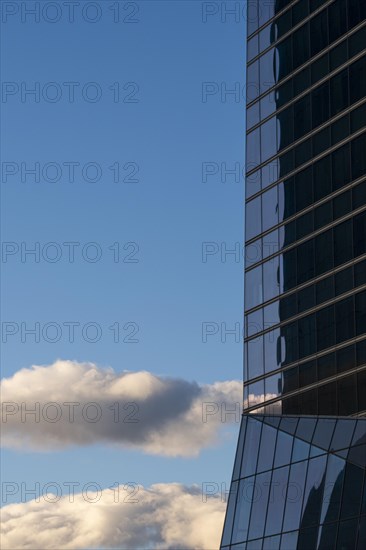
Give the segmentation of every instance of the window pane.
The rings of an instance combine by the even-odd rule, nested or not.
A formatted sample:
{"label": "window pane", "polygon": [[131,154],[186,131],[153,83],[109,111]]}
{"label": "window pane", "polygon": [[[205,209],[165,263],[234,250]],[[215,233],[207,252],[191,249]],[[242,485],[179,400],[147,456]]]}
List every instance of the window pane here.
{"label": "window pane", "polygon": [[276,440],[277,433],[275,429],[271,427],[266,424],[263,424],[262,433],[261,445],[258,460],[258,472],[268,470],[272,468],[274,452]]}
{"label": "window pane", "polygon": [[239,481],[236,509],[232,535],[232,543],[241,542],[247,540],[249,518],[254,485],[254,477]]}
{"label": "window pane", "polygon": [[282,344],[284,349],[283,356],[283,364],[289,364],[298,359],[298,326],[297,321],[281,328]]}
{"label": "window pane", "polygon": [[326,196],[331,192],[332,188],[331,157],[328,155],[314,164],[313,170],[314,192],[314,200],[316,201]]}
{"label": "window pane", "polygon": [[263,273],[264,295],[264,301],[270,300],[279,294],[279,290],[280,286],[279,281],[279,260],[278,256],[277,256],[263,264]]}
{"label": "window pane", "polygon": [[366,252],[366,213],[364,212],[356,216],[353,220],[354,245],[354,249],[353,251],[354,257],[360,256],[362,254]]}
{"label": "window pane", "polygon": [[267,519],[265,533],[267,535],[275,534],[280,532],[282,523],[285,500],[282,496],[285,492],[288,480],[289,467],[285,467],[273,471],[273,474],[267,515]]}
{"label": "window pane", "polygon": [[278,113],[277,117],[278,123],[278,141],[279,151],[289,145],[293,141],[294,137],[293,130],[293,106],[291,106],[279,113]]}
{"label": "window pane", "polygon": [[[318,374],[319,380],[327,378],[335,374],[336,372],[336,358],[335,353],[331,353],[322,356],[318,358],[317,362]],[[317,325],[317,329],[319,330],[319,325]]]}
{"label": "window pane", "polygon": [[273,226],[278,224],[278,191],[277,187],[270,188],[270,190],[263,194],[262,201],[262,209],[263,231],[267,230]]}
{"label": "window pane", "polygon": [[247,103],[248,103],[256,99],[259,95],[259,62],[258,60],[253,63],[247,67],[247,84],[246,88],[247,98]]}
{"label": "window pane", "polygon": [[298,139],[304,135],[311,130],[311,118],[310,97],[310,93],[303,98],[294,104],[294,140]]}
{"label": "window pane", "polygon": [[309,361],[303,364],[299,365],[299,383],[300,387],[303,387],[307,385],[311,384],[315,382],[317,378],[316,374],[317,372],[316,366],[316,362],[314,359],[313,361]]}
{"label": "window pane", "polygon": [[246,273],[245,280],[245,309],[247,310],[260,304],[263,300],[262,270],[262,266],[260,266]]}
{"label": "window pane", "polygon": [[321,310],[316,313],[317,337],[317,347],[319,351],[335,344],[335,339],[334,311],[334,306],[330,306]]}
{"label": "window pane", "polygon": [[353,297],[351,297],[336,303],[335,307],[336,325],[336,343],[342,342],[353,337],[355,332],[354,307],[353,301]]}
{"label": "window pane", "polygon": [[366,333],[366,291],[363,292],[359,293],[355,296],[356,332],[357,336],[358,335]]}
{"label": "window pane", "polygon": [[305,282],[309,280],[314,277],[315,272],[314,259],[314,241],[311,239],[304,243],[299,246],[297,250],[297,283],[300,284]]}
{"label": "window pane", "polygon": [[264,365],[263,356],[263,337],[258,337],[247,342],[247,359],[248,379],[251,379],[255,377],[263,374],[263,363]]}
{"label": "window pane", "polygon": [[241,473],[241,477],[249,476],[255,473],[256,466],[258,453],[261,430],[262,423],[256,420],[249,417],[247,423],[247,427],[244,448],[242,463]]}
{"label": "window pane", "polygon": [[309,44],[309,29],[308,24],[305,24],[296,31],[293,35],[293,69],[297,68],[308,60],[310,51]]}
{"label": "window pane", "polygon": [[310,21],[310,35],[311,53],[312,57],[328,45],[328,23],[327,10],[324,10],[315,17]]}
{"label": "window pane", "polygon": [[341,36],[347,31],[347,0],[338,0],[330,5],[328,9],[330,25],[329,26],[329,41],[330,43],[334,41]]}
{"label": "window pane", "polygon": [[319,523],[322,502],[325,477],[327,455],[322,455],[322,456],[309,460],[308,470],[303,504],[301,526],[306,527]]}
{"label": "window pane", "polygon": [[330,84],[331,115],[333,116],[348,107],[349,100],[348,93],[348,70],[346,69],[331,79]]}
{"label": "window pane", "polygon": [[311,167],[310,167],[296,174],[295,179],[296,205],[296,211],[298,212],[303,209],[310,205],[313,201],[313,192],[312,171]]}
{"label": "window pane", "polygon": [[262,228],[261,227],[261,197],[258,197],[246,204],[246,240],[250,240],[261,232]]}
{"label": "window pane", "polygon": [[318,399],[319,403],[318,412],[319,415],[337,415],[337,385],[335,381],[331,383],[318,387]]}
{"label": "window pane", "polygon": [[229,495],[227,509],[223,534],[222,544],[225,545],[230,544],[232,528],[234,516],[235,506],[238,487],[238,482],[234,482],[231,487]]}
{"label": "window pane", "polygon": [[351,463],[347,463],[346,467],[341,511],[341,518],[344,519],[350,517],[359,515],[361,502],[363,481],[364,473],[363,469]]}
{"label": "window pane", "polygon": [[267,472],[256,476],[254,492],[255,498],[253,498],[249,532],[249,538],[253,539],[258,538],[263,536],[263,534],[265,523],[265,514],[262,512],[267,509],[270,483],[271,476],[271,472]]}
{"label": "window pane", "polygon": [[291,72],[293,68],[292,51],[292,36],[290,36],[278,44],[277,49],[277,56],[276,56],[278,80],[280,80],[285,77]]}
{"label": "window pane", "polygon": [[354,140],[351,145],[352,163],[352,176],[354,179],[360,177],[365,174],[366,170],[366,163],[364,151],[366,150],[366,134],[364,134]]}
{"label": "window pane", "polygon": [[[320,304],[334,297],[334,277],[330,276],[320,281],[316,284],[316,304]],[[318,257],[316,255],[316,263]]]}
{"label": "window pane", "polygon": [[329,118],[329,81],[316,88],[312,93],[312,127],[314,128],[318,126],[324,122]]}
{"label": "window pane", "polygon": [[352,222],[353,221],[349,220],[333,228],[334,244],[334,265],[337,266],[351,259],[352,257]]}
{"label": "window pane", "polygon": [[272,49],[261,57],[259,61],[260,63],[260,89],[261,93],[267,91],[268,89],[276,84],[277,80],[275,72],[275,63],[274,63],[276,52],[274,49]]}
{"label": "window pane", "polygon": [[356,366],[355,353],[355,345],[351,345],[340,349],[336,351],[337,369],[338,373],[344,372],[351,369]]}
{"label": "window pane", "polygon": [[348,548],[352,549],[355,548],[358,526],[358,520],[354,519],[340,523],[338,531],[337,544],[337,550],[343,550],[344,548]]}
{"label": "window pane", "polygon": [[300,359],[308,355],[310,355],[316,352],[316,339],[315,314],[299,319],[298,323],[299,339],[299,357]]}
{"label": "window pane", "polygon": [[260,119],[259,116],[259,104],[257,101],[256,103],[249,108],[248,108],[246,112],[247,118],[247,129],[249,129],[258,123]]}
{"label": "window pane", "polygon": [[349,119],[348,115],[341,117],[338,121],[337,121],[331,125],[332,142],[332,146],[333,145],[339,142],[345,138],[346,138],[349,133]]}
{"label": "window pane", "polygon": [[246,146],[246,158],[247,166],[250,166],[250,170],[251,169],[260,164],[260,129],[258,128],[247,135]]}
{"label": "window pane", "polygon": [[314,239],[315,245],[315,272],[317,276],[328,271],[333,268],[333,233],[331,229],[319,235]]}
{"label": "window pane", "polygon": [[275,329],[270,331],[264,335],[265,355],[265,372],[267,373],[272,371],[280,367],[281,359],[281,348],[280,329]]}
{"label": "window pane", "polygon": [[332,201],[328,201],[315,209],[314,214],[314,226],[316,230],[324,226],[333,221],[333,214]]}
{"label": "window pane", "polygon": [[300,520],[302,504],[302,496],[303,496],[307,467],[307,461],[291,465],[290,475],[287,495],[283,529],[284,531],[288,531],[300,525]]}
{"label": "window pane", "polygon": [[350,87],[350,103],[352,104],[360,99],[366,95],[366,73],[365,69],[366,65],[366,58],[364,57],[352,64],[349,69]]}
{"label": "window pane", "polygon": [[261,163],[266,161],[277,153],[277,132],[276,128],[277,126],[276,119],[274,116],[270,119],[261,126]]}
{"label": "window pane", "polygon": [[258,34],[248,41],[247,46],[247,58],[248,62],[252,59],[258,55]]}
{"label": "window pane", "polygon": [[296,249],[287,252],[283,255],[282,268],[282,272],[281,270],[283,281],[283,291],[289,290],[295,286],[297,277],[296,268]]}
{"label": "window pane", "polygon": [[332,184],[333,190],[337,190],[347,184],[350,180],[350,161],[349,144],[346,144],[338,149],[332,153]]}
{"label": "window pane", "polygon": [[343,481],[344,473],[345,461],[335,455],[330,454],[328,458],[327,471],[326,475],[322,506],[320,520],[321,523],[327,523],[338,519]]}

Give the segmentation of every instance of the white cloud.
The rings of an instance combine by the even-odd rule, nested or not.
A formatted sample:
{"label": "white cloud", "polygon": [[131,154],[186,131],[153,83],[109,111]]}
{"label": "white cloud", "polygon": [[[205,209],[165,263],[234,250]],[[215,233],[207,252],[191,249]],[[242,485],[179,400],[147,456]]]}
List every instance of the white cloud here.
{"label": "white cloud", "polygon": [[[89,445],[95,443],[107,443],[140,449],[148,453],[172,456],[196,456],[201,449],[218,441],[225,423],[239,422],[242,399],[242,383],[238,381],[229,381],[200,386],[194,382],[159,377],[145,371],[116,373],[111,369],[102,369],[94,364],[60,360],[48,366],[33,366],[28,369],[23,369],[1,382],[2,412],[2,445],[14,448],[26,448],[39,451],[60,449],[73,445]],[[25,413],[32,410],[36,413]]]}
{"label": "white cloud", "polygon": [[218,495],[203,500],[201,487],[188,487],[178,484],[156,484],[145,490],[142,485],[134,497],[138,502],[133,503],[126,501],[126,492],[121,486],[119,491],[105,490],[100,493],[88,493],[87,499],[81,494],[76,494],[73,499],[68,496],[61,497],[57,502],[51,503],[41,498],[39,502],[34,500],[26,503],[8,505],[2,508],[2,524],[1,541],[2,547],[11,550],[42,549],[73,550],[89,548],[117,548],[121,550],[143,549],[180,550],[213,550],[219,547],[226,505]]}

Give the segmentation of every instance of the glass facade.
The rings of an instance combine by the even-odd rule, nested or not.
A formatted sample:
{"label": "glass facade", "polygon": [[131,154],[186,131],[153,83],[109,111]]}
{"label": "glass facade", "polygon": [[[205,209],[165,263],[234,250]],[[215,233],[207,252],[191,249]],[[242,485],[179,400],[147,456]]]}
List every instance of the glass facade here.
{"label": "glass facade", "polygon": [[233,479],[229,496],[227,514],[222,541],[222,548],[233,550],[364,550],[366,540],[366,419],[318,417],[244,415],[241,427],[242,441],[237,450]]}
{"label": "glass facade", "polygon": [[[287,419],[316,421],[325,418],[366,417],[366,0],[247,0],[247,101],[245,276],[244,414],[222,545],[235,549],[353,549],[366,547],[364,524],[360,523],[361,512],[347,517],[335,512],[336,504],[329,505],[335,519],[326,521],[321,502],[325,481],[342,465],[342,489],[337,498],[342,499],[358,479],[353,466],[364,469],[365,465],[345,464],[346,444],[341,456],[321,445],[321,438],[329,436],[323,428],[316,444],[278,427]],[[271,497],[273,485],[280,487],[299,477],[302,481],[302,505]],[[348,420],[344,427],[363,426],[366,420]],[[257,493],[264,495],[259,503],[254,498]],[[307,449],[309,457],[297,460]],[[316,446],[325,452],[313,455]],[[270,423],[273,418],[278,418],[278,426]]]}

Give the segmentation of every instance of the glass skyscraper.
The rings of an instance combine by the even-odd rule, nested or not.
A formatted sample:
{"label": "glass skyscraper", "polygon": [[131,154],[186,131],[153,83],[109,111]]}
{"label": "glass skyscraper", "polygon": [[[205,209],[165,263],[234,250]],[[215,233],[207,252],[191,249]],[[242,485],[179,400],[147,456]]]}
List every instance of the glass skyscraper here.
{"label": "glass skyscraper", "polygon": [[247,5],[247,112],[244,397],[244,409],[221,547],[234,550],[362,550],[366,545],[366,0],[248,0]]}

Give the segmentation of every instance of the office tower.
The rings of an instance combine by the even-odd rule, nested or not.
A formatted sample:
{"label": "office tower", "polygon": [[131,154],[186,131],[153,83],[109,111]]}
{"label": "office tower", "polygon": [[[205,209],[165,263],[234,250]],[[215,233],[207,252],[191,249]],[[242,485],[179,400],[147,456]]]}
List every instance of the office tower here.
{"label": "office tower", "polygon": [[233,550],[362,550],[366,545],[366,0],[249,0],[247,23],[247,109],[244,393],[244,409],[221,547]]}

